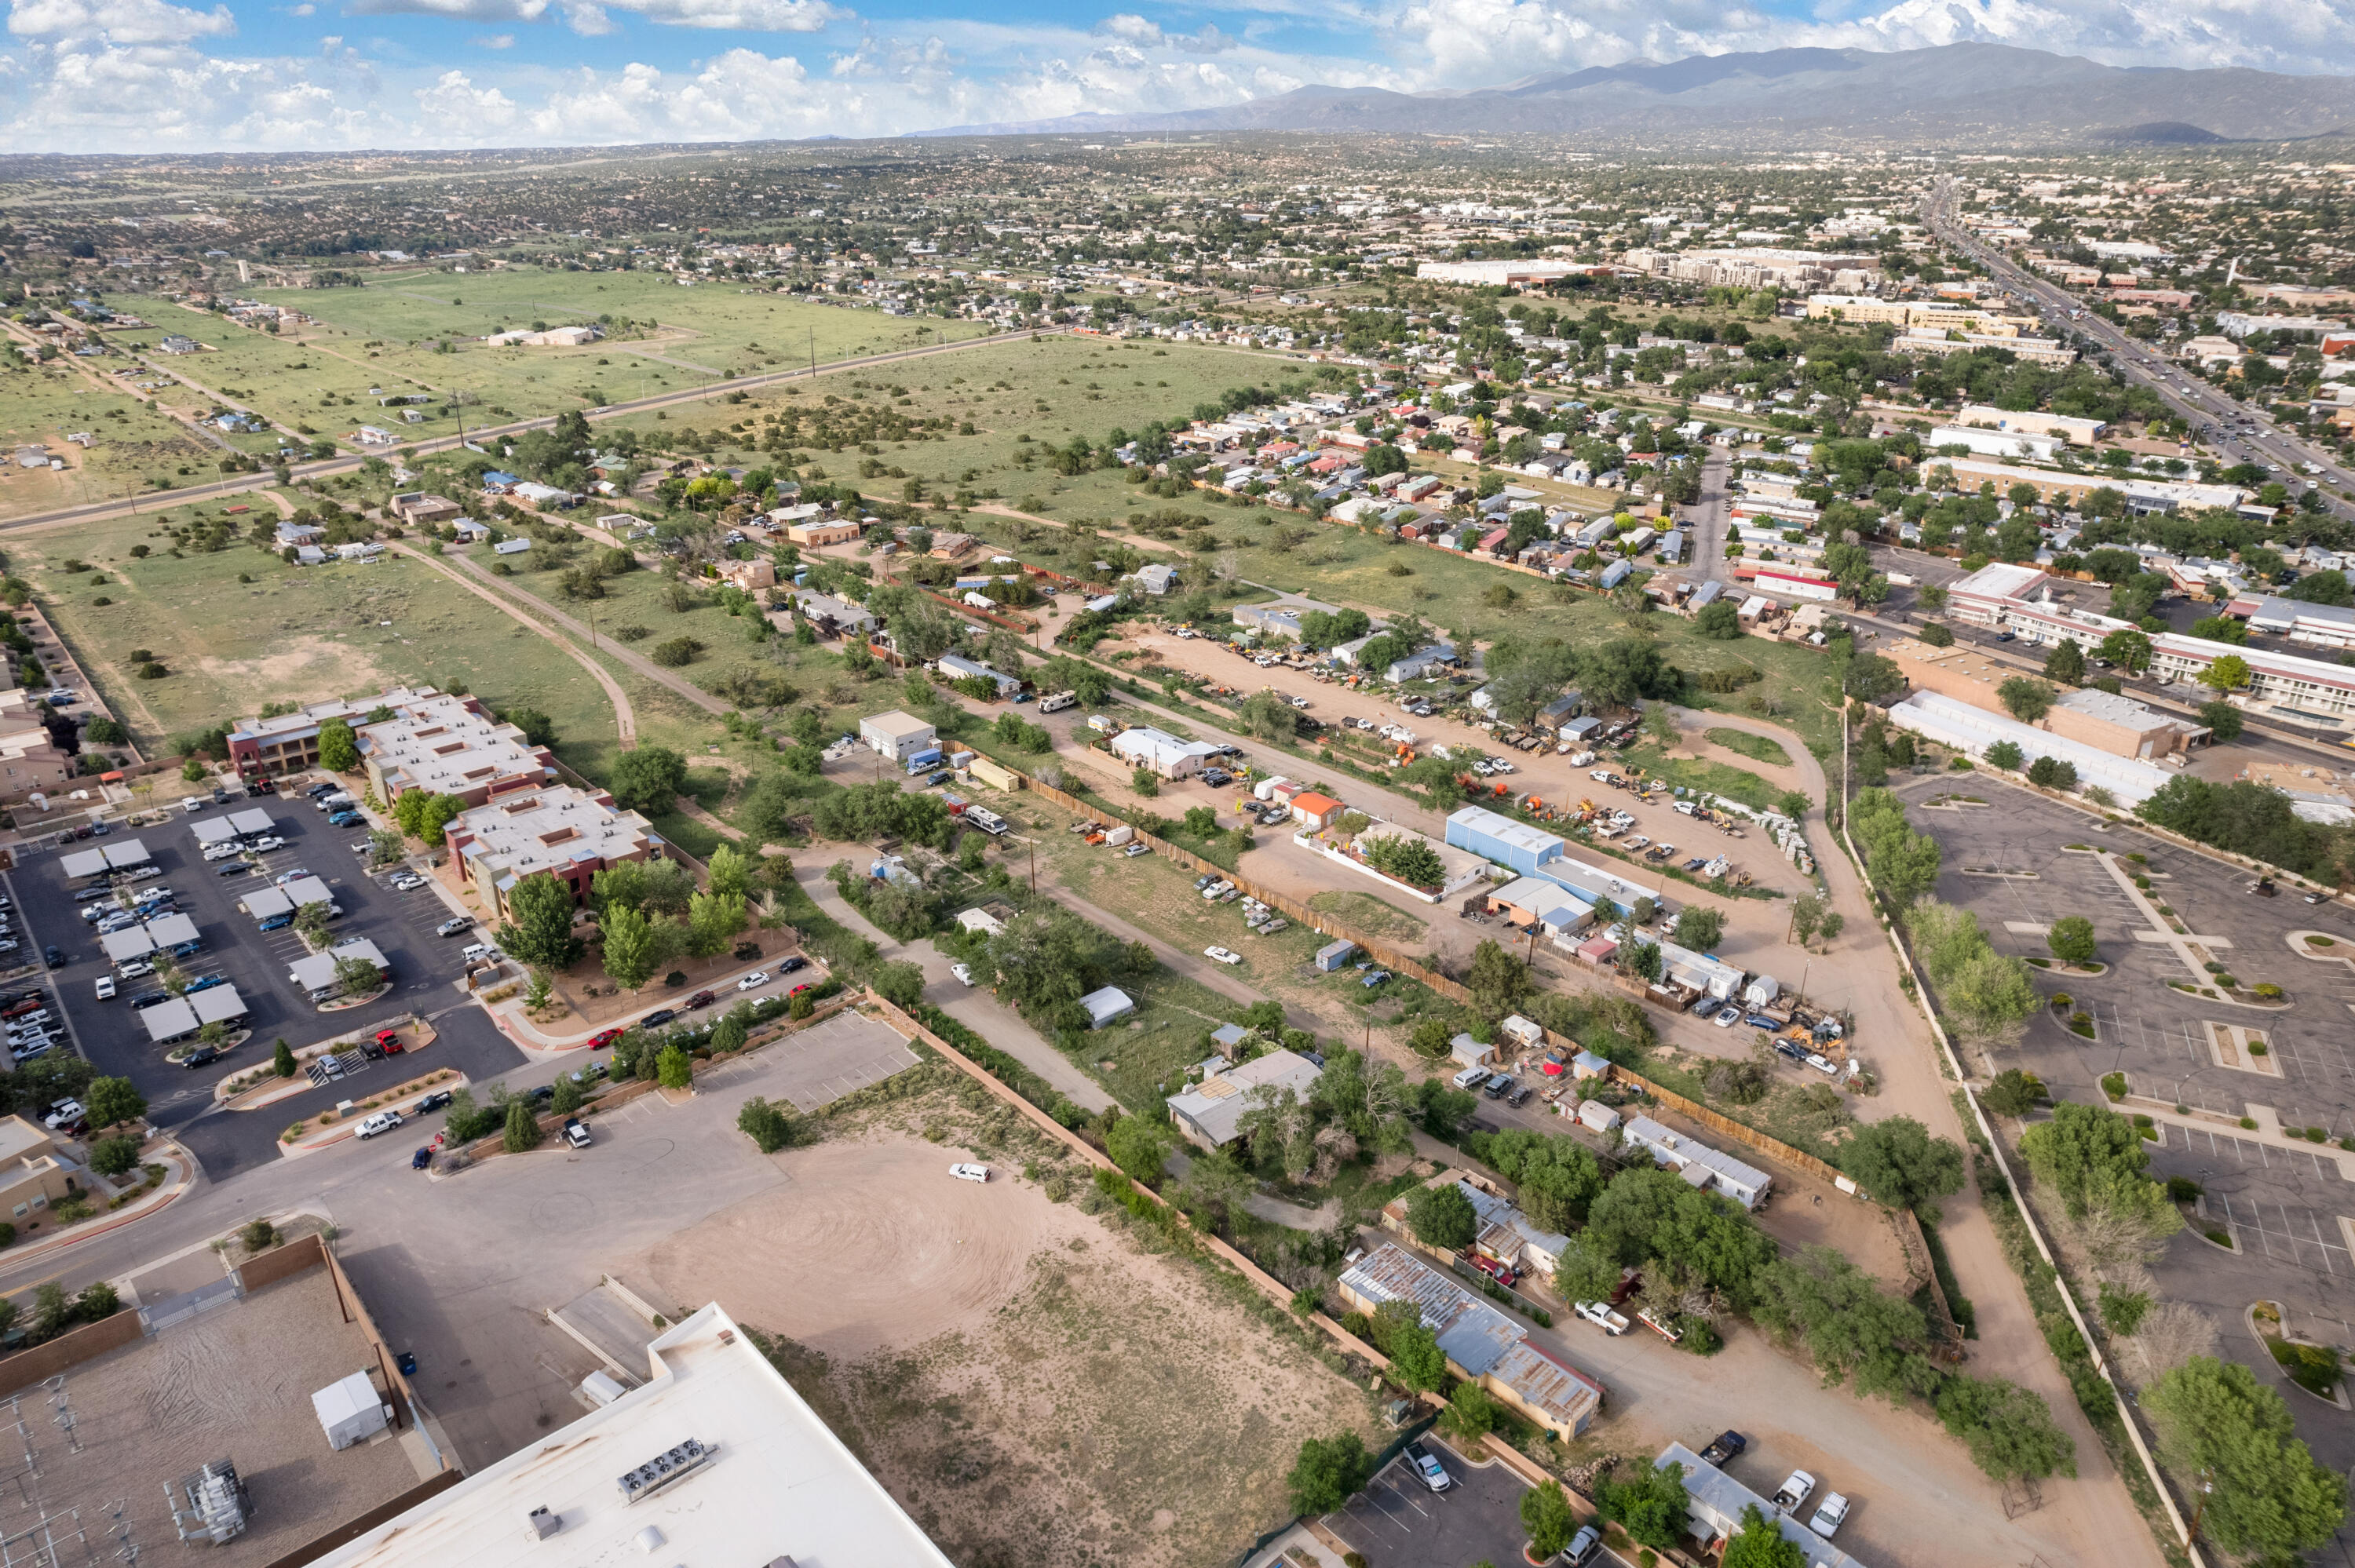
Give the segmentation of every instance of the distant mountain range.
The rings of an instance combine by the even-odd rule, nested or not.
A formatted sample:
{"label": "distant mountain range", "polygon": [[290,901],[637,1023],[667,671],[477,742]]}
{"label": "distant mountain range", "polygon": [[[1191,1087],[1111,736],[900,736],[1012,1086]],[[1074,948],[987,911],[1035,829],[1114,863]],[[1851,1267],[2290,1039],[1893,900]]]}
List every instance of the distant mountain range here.
{"label": "distant mountain range", "polygon": [[1312,86],[1278,96],[1206,110],[1156,114],[1082,114],[1056,120],[958,127],[928,132],[936,136],[1021,133],[1178,133],[1240,131],[1465,134],[1585,132],[1698,141],[1740,138],[1793,142],[1832,136],[1902,142],[2200,144],[2217,141],[2296,139],[2350,133],[2355,123],[2355,77],[2288,75],[2238,69],[2120,68],[2033,49],[1978,42],[1908,50],[1796,48],[1592,68],[1494,90],[1426,94]]}

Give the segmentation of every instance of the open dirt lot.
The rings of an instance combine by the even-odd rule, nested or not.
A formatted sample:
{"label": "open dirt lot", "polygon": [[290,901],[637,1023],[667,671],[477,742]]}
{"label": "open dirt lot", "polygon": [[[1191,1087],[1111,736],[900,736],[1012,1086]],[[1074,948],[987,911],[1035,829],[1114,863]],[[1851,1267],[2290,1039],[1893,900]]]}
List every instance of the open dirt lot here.
{"label": "open dirt lot", "polygon": [[951,1180],[945,1168],[962,1151],[887,1129],[776,1157],[789,1184],[719,1213],[650,1250],[628,1271],[677,1303],[719,1299],[750,1326],[781,1337],[780,1362],[930,1533],[959,1562],[977,1565],[1184,1565],[1223,1562],[1285,1512],[1282,1477],[1304,1436],[1369,1427],[1364,1397],[1285,1338],[1258,1323],[1185,1263],[1156,1255],[1002,1167],[986,1187]]}

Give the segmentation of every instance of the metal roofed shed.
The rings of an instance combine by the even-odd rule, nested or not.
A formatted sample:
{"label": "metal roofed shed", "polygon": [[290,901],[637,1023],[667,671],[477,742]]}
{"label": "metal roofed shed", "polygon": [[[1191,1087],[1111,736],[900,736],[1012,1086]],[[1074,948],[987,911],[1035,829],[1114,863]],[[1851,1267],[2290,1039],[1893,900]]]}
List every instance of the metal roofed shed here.
{"label": "metal roofed shed", "polygon": [[274,820],[268,810],[257,807],[244,809],[229,813],[225,819],[240,836],[255,836],[268,833],[274,825]]}
{"label": "metal roofed shed", "polygon": [[145,927],[133,926],[123,929],[101,935],[100,938],[101,948],[110,963],[118,965],[139,958],[155,949],[156,943]]}
{"label": "metal roofed shed", "polygon": [[1134,1000],[1116,987],[1106,986],[1080,999],[1080,1005],[1089,1013],[1091,1029],[1099,1029],[1137,1010]]}
{"label": "metal roofed shed", "polygon": [[332,1449],[340,1451],[362,1442],[390,1425],[390,1408],[378,1393],[367,1372],[357,1372],[312,1395],[313,1405]]}
{"label": "metal roofed shed", "polygon": [[105,849],[101,847],[71,853],[60,858],[59,864],[62,874],[71,882],[97,877],[104,874],[108,867]]}
{"label": "metal roofed shed", "polygon": [[1446,818],[1445,842],[1528,874],[1564,853],[1564,839],[1478,806],[1465,806]]}
{"label": "metal roofed shed", "polygon": [[1358,949],[1356,942],[1347,939],[1337,939],[1319,949],[1314,957],[1314,967],[1321,972],[1333,973],[1348,961]]}
{"label": "metal roofed shed", "polygon": [[282,890],[295,906],[310,904],[332,902],[331,891],[323,880],[315,876],[298,877],[284,885]]}
{"label": "metal roofed shed", "polygon": [[389,970],[389,964],[371,940],[356,938],[338,944],[325,951],[304,956],[290,964],[289,980],[316,1000],[335,993],[338,984],[336,973],[337,961],[347,959],[364,959],[373,963],[380,972]]}
{"label": "metal roofed shed", "polygon": [[198,931],[194,918],[186,914],[175,912],[147,922],[144,927],[146,933],[157,948],[168,948],[198,938]]}
{"label": "metal roofed shed", "polygon": [[[879,1568],[952,1568],[940,1552],[717,1304],[663,1333],[648,1346],[649,1381],[315,1559],[314,1568],[519,1568],[527,1564],[645,1563],[652,1568],[792,1563]],[[654,1485],[625,1489],[621,1480],[661,1460],[671,1467]]]}
{"label": "metal roofed shed", "polygon": [[1321,1066],[1289,1050],[1277,1050],[1231,1068],[1216,1057],[1207,1065],[1218,1067],[1197,1086],[1166,1099],[1173,1123],[1191,1142],[1207,1149],[1219,1149],[1238,1136],[1240,1118],[1253,1106],[1253,1090],[1264,1087],[1276,1091],[1288,1089],[1305,1100],[1321,1074]]}
{"label": "metal roofed shed", "polygon": [[196,842],[201,846],[207,847],[240,836],[231,818],[225,816],[214,816],[200,819],[194,824],[193,832]]}

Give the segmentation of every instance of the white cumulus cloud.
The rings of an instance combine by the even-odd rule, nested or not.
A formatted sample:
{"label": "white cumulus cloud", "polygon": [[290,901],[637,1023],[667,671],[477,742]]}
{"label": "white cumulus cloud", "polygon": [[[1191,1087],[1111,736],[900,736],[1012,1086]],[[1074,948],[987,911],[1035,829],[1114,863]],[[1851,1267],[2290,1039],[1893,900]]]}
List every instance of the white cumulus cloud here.
{"label": "white cumulus cloud", "polygon": [[237,33],[235,18],[226,5],[216,5],[210,13],[168,4],[162,0],[12,0],[8,21],[8,32],[20,37],[67,42],[96,41],[129,46],[186,43],[199,37],[224,37]]}

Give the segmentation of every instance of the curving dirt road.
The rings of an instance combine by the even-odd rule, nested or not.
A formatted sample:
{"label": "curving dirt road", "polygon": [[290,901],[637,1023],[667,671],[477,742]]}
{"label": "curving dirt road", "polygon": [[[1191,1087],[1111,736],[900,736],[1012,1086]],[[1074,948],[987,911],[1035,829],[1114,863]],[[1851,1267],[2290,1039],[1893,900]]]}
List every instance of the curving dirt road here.
{"label": "curving dirt road", "polygon": [[391,548],[419,561],[502,610],[521,624],[559,646],[595,678],[613,704],[620,745],[624,749],[634,749],[638,742],[634,705],[625,691],[596,660],[551,627],[533,619],[509,599],[471,580],[441,559],[401,541],[394,541]]}

